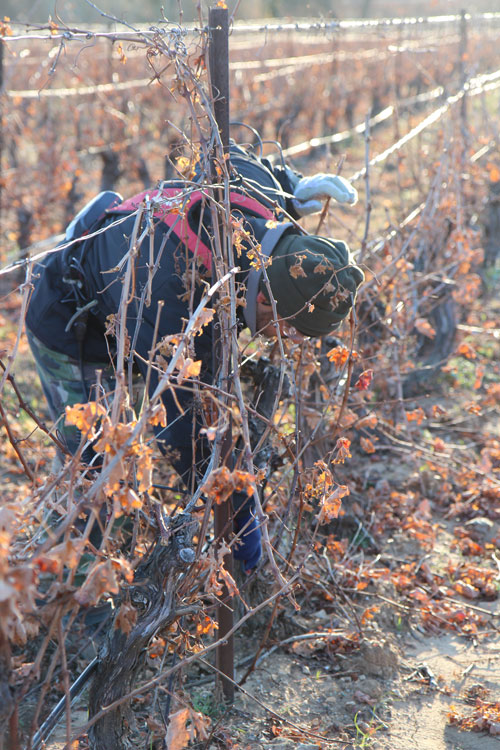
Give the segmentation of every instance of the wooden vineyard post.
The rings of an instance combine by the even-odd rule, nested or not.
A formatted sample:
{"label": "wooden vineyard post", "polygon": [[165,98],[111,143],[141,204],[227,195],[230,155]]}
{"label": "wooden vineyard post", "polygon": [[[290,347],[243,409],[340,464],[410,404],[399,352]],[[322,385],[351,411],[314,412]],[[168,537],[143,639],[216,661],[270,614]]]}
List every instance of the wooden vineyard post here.
{"label": "wooden vineyard post", "polygon": [[0,217],[1,219],[3,206],[2,203],[3,193],[2,160],[3,152],[4,134],[3,130],[4,122],[4,110],[3,105],[4,99],[3,95],[4,77],[4,42],[0,39]]}
{"label": "wooden vineyard post", "polygon": [[[214,117],[219,131],[224,153],[229,153],[229,66],[228,33],[229,21],[227,8],[215,7],[209,10],[209,68]],[[225,584],[220,602],[217,609],[218,628],[217,637],[224,639],[216,651],[216,664],[219,674],[218,680],[221,685],[226,701],[232,703],[234,699],[234,640],[232,635],[224,638],[233,628],[233,601]],[[232,506],[230,498],[225,503],[215,505],[215,538],[221,540],[228,539],[232,531]],[[213,362],[214,377],[216,376],[218,365],[221,361],[221,350],[222,342],[220,325],[216,323],[214,327]],[[229,425],[223,438],[222,459],[226,464],[231,461],[231,447],[232,443],[231,426]],[[219,233],[223,254],[226,247],[226,240],[227,231],[220,217],[217,227],[213,229]],[[225,568],[233,575],[233,562],[232,555],[227,555],[224,560]],[[217,175],[215,167],[217,156],[215,149],[212,158],[212,180],[217,181]],[[213,284],[217,280],[214,265],[212,270]]]}

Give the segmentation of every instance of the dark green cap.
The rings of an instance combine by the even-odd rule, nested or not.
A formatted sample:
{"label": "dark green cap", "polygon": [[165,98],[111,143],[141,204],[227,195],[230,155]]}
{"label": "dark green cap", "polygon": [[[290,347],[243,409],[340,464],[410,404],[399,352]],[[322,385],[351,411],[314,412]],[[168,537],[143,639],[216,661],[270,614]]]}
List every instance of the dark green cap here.
{"label": "dark green cap", "polygon": [[[354,263],[345,242],[313,236],[287,234],[280,239],[272,254],[272,263],[266,270],[279,315],[305,335],[317,337],[330,333],[346,317],[354,302],[357,289],[364,279],[364,274]],[[260,288],[268,296],[265,281],[261,277]]]}

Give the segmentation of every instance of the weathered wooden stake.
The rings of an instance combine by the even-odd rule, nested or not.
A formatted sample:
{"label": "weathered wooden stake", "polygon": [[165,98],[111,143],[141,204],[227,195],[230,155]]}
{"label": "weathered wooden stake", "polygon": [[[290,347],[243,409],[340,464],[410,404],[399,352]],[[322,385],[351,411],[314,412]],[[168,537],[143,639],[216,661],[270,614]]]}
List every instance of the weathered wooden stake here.
{"label": "weathered wooden stake", "polygon": [[[209,10],[209,69],[214,115],[219,131],[224,153],[229,152],[229,64],[228,33],[229,21],[227,8],[216,7]],[[219,671],[230,679],[219,678],[225,698],[229,702],[234,701],[234,642],[232,634],[217,648],[216,665]],[[225,586],[221,601],[224,602],[218,606],[218,637],[223,638],[233,628],[233,600]],[[232,530],[232,511],[231,500],[215,506],[215,538],[228,538]],[[218,370],[217,366],[222,360],[220,352],[222,343],[220,333],[220,326],[216,324],[214,328],[214,360],[213,364],[214,376]],[[222,449],[222,460],[227,463],[231,460],[231,450],[232,440],[230,426],[224,437]],[[226,230],[224,222],[220,220],[218,228],[223,253],[226,246]],[[229,555],[224,560],[225,567],[232,576],[233,570],[233,557]],[[214,153],[212,176],[216,177],[215,160],[218,154]],[[214,268],[212,282],[216,281]]]}
{"label": "weathered wooden stake", "polygon": [[0,40],[0,219],[2,215],[3,182],[2,173],[3,140],[4,137],[3,128],[3,96],[4,74],[4,44],[2,40]]}

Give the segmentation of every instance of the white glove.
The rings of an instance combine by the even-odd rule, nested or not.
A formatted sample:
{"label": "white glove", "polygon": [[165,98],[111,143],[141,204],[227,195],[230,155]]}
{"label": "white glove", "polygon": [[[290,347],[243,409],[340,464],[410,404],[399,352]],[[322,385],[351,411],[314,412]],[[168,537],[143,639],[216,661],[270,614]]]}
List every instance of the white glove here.
{"label": "white glove", "polygon": [[308,177],[301,178],[294,187],[294,195],[293,204],[298,214],[303,216],[321,211],[323,201],[328,198],[332,198],[339,203],[346,203],[353,206],[357,201],[358,195],[356,190],[344,177],[321,173]]}

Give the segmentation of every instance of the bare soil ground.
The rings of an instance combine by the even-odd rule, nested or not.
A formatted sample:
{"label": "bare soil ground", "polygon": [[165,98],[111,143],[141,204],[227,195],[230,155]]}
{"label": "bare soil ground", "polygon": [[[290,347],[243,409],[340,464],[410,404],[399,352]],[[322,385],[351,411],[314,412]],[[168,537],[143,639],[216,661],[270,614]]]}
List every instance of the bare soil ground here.
{"label": "bare soil ground", "polygon": [[[186,675],[185,689],[194,707],[212,718],[212,740],[196,747],[244,748],[250,750],[303,750],[343,748],[370,748],[381,750],[493,750],[500,747],[500,737],[485,732],[462,731],[450,723],[450,713],[470,717],[478,698],[487,702],[497,702],[500,679],[500,644],[497,601],[480,601],[471,605],[488,621],[483,633],[468,637],[451,632],[429,633],[403,602],[390,599],[387,586],[374,581],[365,592],[368,599],[378,601],[380,608],[365,626],[358,646],[349,653],[336,653],[327,646],[325,639],[296,640],[272,651],[272,645],[308,633],[327,632],[336,626],[336,603],[319,610],[304,604],[297,614],[288,605],[278,619],[264,652],[265,656],[237,693],[233,707],[228,711],[216,700],[213,681],[206,682],[206,672]],[[238,636],[236,647],[237,664],[254,654],[263,634],[265,617]],[[450,556],[452,536],[446,523],[442,523],[433,551],[423,555],[430,569],[440,569],[444,559]],[[422,556],[421,546],[394,534],[393,554],[409,561]],[[63,750],[65,734],[63,721],[47,746],[51,750]],[[82,702],[73,715],[74,729],[86,722],[86,712]],[[238,669],[237,678],[242,679],[247,665]]]}

